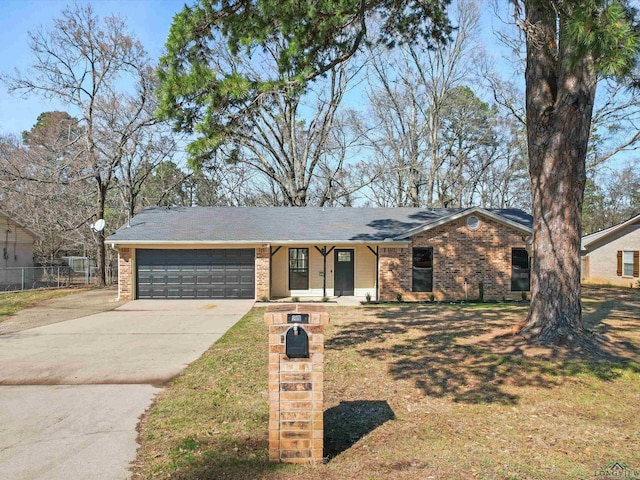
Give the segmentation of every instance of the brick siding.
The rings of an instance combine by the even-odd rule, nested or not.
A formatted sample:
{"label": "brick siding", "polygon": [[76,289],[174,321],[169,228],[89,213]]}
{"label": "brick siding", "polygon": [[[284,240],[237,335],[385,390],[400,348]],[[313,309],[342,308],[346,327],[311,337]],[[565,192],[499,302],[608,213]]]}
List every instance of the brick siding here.
{"label": "brick siding", "polygon": [[[395,301],[399,293],[403,300],[417,301],[430,299],[431,295],[440,300],[460,300],[465,299],[465,279],[467,284],[466,291],[466,298],[473,301],[479,297],[480,282],[482,282],[485,300],[517,299],[521,297],[521,292],[511,292],[511,248],[525,248],[524,234],[508,226],[482,215],[475,215],[481,220],[478,230],[470,230],[466,224],[467,216],[417,234],[412,238],[408,247],[390,248],[381,248],[379,276],[380,296],[382,301]],[[412,247],[433,247],[433,292],[412,292]]]}
{"label": "brick siding", "polygon": [[133,274],[132,269],[133,265],[132,260],[132,248],[124,248],[120,247],[118,251],[118,299],[121,301],[128,301],[133,300],[133,291],[132,284]]}
{"label": "brick siding", "polygon": [[270,253],[270,247],[255,248],[256,255],[255,262],[256,286],[256,299],[260,299],[265,298],[270,299],[270,260],[271,262]]}

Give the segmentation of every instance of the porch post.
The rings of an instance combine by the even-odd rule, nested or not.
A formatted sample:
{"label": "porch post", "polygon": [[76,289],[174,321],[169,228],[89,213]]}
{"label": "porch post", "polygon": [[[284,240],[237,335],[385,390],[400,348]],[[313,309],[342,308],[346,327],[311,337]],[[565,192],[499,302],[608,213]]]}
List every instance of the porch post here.
{"label": "porch post", "polygon": [[376,298],[376,302],[380,301],[379,300],[379,246],[376,246],[376,254],[375,252],[376,259],[375,278]]}
{"label": "porch post", "polygon": [[326,268],[327,264],[326,259],[327,259],[327,255],[331,253],[335,247],[333,247],[328,251],[327,252],[327,247],[328,246],[324,245],[321,250],[318,246],[314,246],[314,247],[323,257],[323,267],[324,271],[323,276],[323,297],[327,297],[326,290],[326,285],[327,279]]}
{"label": "porch post", "polygon": [[323,257],[323,297],[326,297],[326,265],[327,247],[323,246],[321,250],[318,246],[314,246],[314,247]]}
{"label": "porch post", "polygon": [[326,268],[327,264],[326,259],[326,246],[323,246],[322,250],[323,260],[323,298],[327,297],[326,296],[326,281],[327,283]]}
{"label": "porch post", "polygon": [[373,253],[376,258],[375,267],[375,298],[376,302],[379,301],[379,247],[377,244],[375,252],[371,247],[372,246],[367,246],[368,249]]}

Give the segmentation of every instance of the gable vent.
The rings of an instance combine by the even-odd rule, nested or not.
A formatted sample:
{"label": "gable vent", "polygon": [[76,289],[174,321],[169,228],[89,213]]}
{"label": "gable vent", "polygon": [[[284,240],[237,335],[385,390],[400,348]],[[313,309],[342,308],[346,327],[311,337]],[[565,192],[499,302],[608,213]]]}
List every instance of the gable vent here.
{"label": "gable vent", "polygon": [[478,229],[480,225],[480,221],[478,217],[474,215],[472,215],[468,217],[466,222],[467,226],[470,230],[476,230]]}

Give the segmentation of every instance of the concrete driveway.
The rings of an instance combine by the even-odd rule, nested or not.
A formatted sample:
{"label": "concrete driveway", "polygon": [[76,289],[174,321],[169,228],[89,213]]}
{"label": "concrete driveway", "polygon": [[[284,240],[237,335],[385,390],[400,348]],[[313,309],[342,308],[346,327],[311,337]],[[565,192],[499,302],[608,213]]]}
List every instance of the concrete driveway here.
{"label": "concrete driveway", "polygon": [[204,352],[251,308],[253,301],[223,300],[218,301],[190,300],[178,301],[142,300],[128,303],[114,310],[19,332],[0,335],[0,478],[25,479],[53,479],[86,478],[111,480],[129,478],[129,463],[135,458],[137,422],[159,391],[161,385],[172,378]]}

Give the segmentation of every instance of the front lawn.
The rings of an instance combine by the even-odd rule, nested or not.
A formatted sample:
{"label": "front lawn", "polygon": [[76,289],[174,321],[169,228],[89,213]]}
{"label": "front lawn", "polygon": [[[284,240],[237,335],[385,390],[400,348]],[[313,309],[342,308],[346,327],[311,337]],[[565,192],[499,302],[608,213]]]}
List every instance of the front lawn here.
{"label": "front lawn", "polygon": [[71,289],[46,289],[4,292],[0,293],[0,323],[8,317],[8,316],[26,308],[33,306],[40,302],[51,299],[77,293],[82,290],[77,288]]}
{"label": "front lawn", "polygon": [[605,336],[606,351],[597,353],[531,347],[518,341],[509,333],[526,314],[526,306],[517,304],[477,305],[406,304],[352,308],[329,308],[332,323],[327,329],[325,389],[325,454],[329,460],[326,465],[296,466],[267,463],[267,341],[262,309],[255,309],[163,392],[140,426],[140,447],[134,478],[204,479],[365,479],[589,479],[612,462],[620,462],[640,471],[640,415],[640,291],[585,288],[584,308],[587,327]]}

